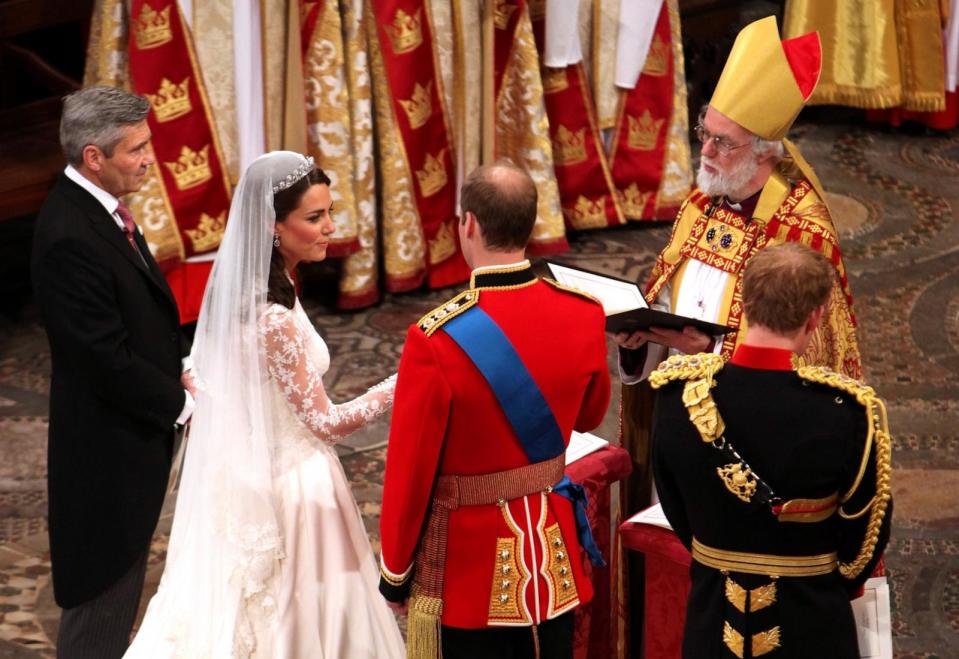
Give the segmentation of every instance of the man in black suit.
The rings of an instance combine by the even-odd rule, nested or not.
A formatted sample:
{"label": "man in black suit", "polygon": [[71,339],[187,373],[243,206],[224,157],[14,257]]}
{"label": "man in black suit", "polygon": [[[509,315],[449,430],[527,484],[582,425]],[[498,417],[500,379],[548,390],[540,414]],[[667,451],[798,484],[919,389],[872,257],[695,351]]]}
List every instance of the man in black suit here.
{"label": "man in black suit", "polygon": [[65,97],[60,129],[61,143],[68,163],[37,216],[32,261],[34,295],[47,328],[52,362],[48,456],[49,525],[54,594],[63,611],[58,640],[58,658],[121,658],[127,646],[142,589],[149,545],[159,517],[171,464],[175,427],[189,419],[193,405],[190,377],[182,373],[189,346],[181,333],[175,300],[130,213],[118,198],[140,189],[152,160],[147,99],[112,87],[91,87]]}
{"label": "man in black suit", "polygon": [[727,366],[719,354],[673,355],[652,374],[649,382],[660,390],[653,427],[653,465],[657,489],[667,518],[693,557],[683,650],[685,659],[750,657],[858,659],[857,634],[850,603],[879,560],[889,535],[892,505],[890,491],[890,442],[884,405],[871,388],[822,366],[793,369],[794,356],[804,353],[824,312],[836,275],[827,258],[795,242],[762,249],[746,266],[742,292],[749,329]]}

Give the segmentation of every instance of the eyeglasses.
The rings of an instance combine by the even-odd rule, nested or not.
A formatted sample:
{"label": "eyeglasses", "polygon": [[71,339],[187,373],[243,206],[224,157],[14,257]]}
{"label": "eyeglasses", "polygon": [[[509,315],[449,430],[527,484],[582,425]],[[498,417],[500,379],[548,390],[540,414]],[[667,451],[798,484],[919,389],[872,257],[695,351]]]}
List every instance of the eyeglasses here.
{"label": "eyeglasses", "polygon": [[721,156],[728,156],[735,150],[748,145],[748,142],[743,144],[736,145],[729,143],[725,137],[715,136],[709,133],[701,123],[695,126],[695,132],[698,139],[704,146],[711,142],[715,147]]}

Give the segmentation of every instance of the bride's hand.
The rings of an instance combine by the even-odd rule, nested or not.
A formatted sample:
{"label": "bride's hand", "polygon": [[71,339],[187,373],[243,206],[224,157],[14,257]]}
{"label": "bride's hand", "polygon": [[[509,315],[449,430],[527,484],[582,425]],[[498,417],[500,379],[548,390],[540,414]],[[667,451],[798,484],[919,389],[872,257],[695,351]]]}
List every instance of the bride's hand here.
{"label": "bride's hand", "polygon": [[388,606],[395,614],[404,616],[408,616],[408,600],[404,600],[401,602],[394,602],[387,600],[386,602]]}
{"label": "bride's hand", "polygon": [[380,393],[384,394],[384,402],[387,407],[391,406],[393,402],[395,388],[396,384],[397,374],[394,373],[379,383],[369,389],[369,393]]}

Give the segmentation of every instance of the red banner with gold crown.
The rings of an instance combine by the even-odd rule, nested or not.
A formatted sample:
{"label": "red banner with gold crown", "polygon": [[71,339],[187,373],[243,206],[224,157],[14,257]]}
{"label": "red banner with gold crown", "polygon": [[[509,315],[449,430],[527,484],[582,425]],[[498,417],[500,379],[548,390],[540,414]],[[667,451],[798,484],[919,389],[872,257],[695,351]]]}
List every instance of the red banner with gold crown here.
{"label": "red banner with gold crown", "polygon": [[657,195],[663,176],[668,128],[673,109],[674,66],[668,4],[664,2],[660,11],[645,66],[634,88],[621,93],[615,134],[612,143],[610,158],[613,179],[625,217],[632,219],[673,219],[676,210],[673,206],[658,213]]}
{"label": "red banner with gold crown", "polygon": [[[588,229],[625,224],[625,219],[618,202],[595,114],[594,104],[583,64],[579,63],[562,68],[542,67],[542,77],[546,110],[549,119],[554,165],[564,217],[568,226],[573,229]],[[530,3],[530,15],[539,52],[544,53],[545,27],[545,2]]]}
{"label": "red banner with gold crown", "polygon": [[454,157],[449,123],[443,103],[434,49],[429,3],[422,0],[382,0],[372,3],[396,124],[403,142],[407,169],[415,179],[413,187],[416,207],[427,245],[427,276],[429,285],[434,288],[461,282],[468,277],[468,269],[458,249]]}
{"label": "red banner with gold crown", "polygon": [[202,80],[189,35],[186,31],[176,0],[132,0],[130,11],[129,70],[134,90],[148,99],[152,107],[148,120],[152,135],[152,144],[165,193],[171,203],[187,256],[216,250],[222,238],[229,210],[231,192]]}

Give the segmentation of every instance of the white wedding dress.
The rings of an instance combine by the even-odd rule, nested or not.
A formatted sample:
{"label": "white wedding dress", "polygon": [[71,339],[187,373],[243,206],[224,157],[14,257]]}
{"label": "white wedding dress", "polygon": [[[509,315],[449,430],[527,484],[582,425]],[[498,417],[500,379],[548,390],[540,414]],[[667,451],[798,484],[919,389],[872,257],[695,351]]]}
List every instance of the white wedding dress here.
{"label": "white wedding dress", "polygon": [[193,346],[194,373],[198,392],[185,453],[164,572],[126,659],[399,659],[406,655],[396,622],[377,589],[378,571],[363,523],[333,444],[390,408],[395,380],[393,376],[354,400],[337,406],[328,399],[321,379],[329,368],[330,354],[297,300],[292,309],[267,302],[275,238],[275,195],[310,174],[314,160],[293,152],[277,151],[258,157],[244,174],[234,192],[227,227],[206,288]]}
{"label": "white wedding dress", "polygon": [[264,318],[265,341],[275,409],[285,411],[274,415],[274,436],[285,438],[277,448],[274,485],[285,535],[285,558],[281,560],[277,604],[278,618],[273,653],[277,657],[384,659],[405,657],[404,646],[395,620],[378,590],[379,573],[364,525],[333,443],[383,413],[387,391],[391,400],[394,377],[351,402],[330,407],[326,414],[320,411],[327,398],[320,380],[331,364],[328,349],[297,301],[293,310],[273,304]]}
{"label": "white wedding dress", "polygon": [[[172,606],[177,594],[192,593],[209,586],[195,583],[195,571],[166,571],[143,623],[125,658],[150,658],[251,657],[257,659],[401,659],[406,653],[396,621],[378,591],[378,570],[358,508],[333,444],[384,412],[390,404],[395,377],[388,379],[355,400],[335,406],[327,398],[321,379],[331,364],[328,349],[298,302],[292,310],[273,303],[260,317],[259,332],[269,376],[269,406],[272,410],[272,434],[276,442],[272,458],[273,492],[282,537],[277,566],[269,587],[269,605],[250,606],[238,615],[232,643],[217,643],[205,637],[209,632]],[[171,546],[168,563],[191,559]]]}

